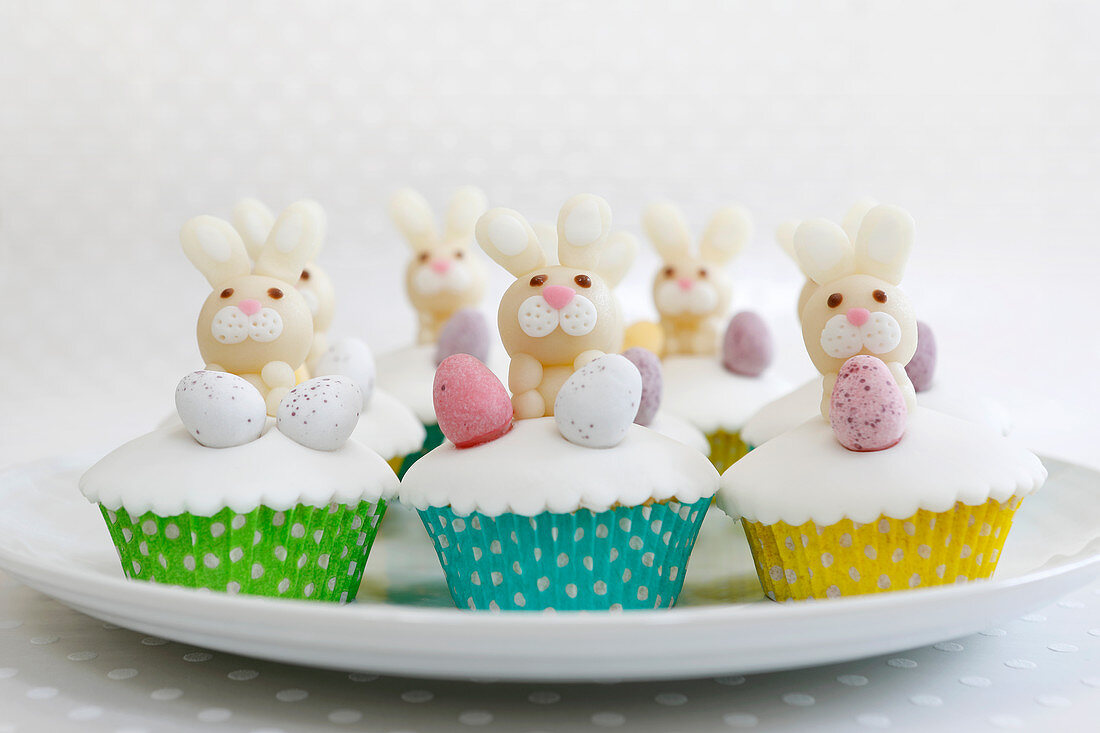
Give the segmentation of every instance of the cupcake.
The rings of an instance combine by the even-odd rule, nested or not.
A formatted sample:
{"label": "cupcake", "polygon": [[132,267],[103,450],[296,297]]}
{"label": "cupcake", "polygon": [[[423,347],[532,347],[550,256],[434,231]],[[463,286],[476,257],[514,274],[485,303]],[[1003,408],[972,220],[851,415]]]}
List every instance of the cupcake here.
{"label": "cupcake", "polygon": [[819,286],[810,296],[802,313],[803,336],[811,359],[822,375],[824,397],[817,415],[757,447],[722,476],[718,505],[744,525],[760,580],[767,596],[778,601],[827,598],[940,585],[991,577],[1021,499],[1041,487],[1047,473],[1036,456],[987,426],[917,406],[916,394],[905,368],[917,349],[917,322],[907,298],[898,287],[912,242],[913,222],[907,213],[893,206],[876,206],[864,216],[854,244],[840,227],[825,220],[804,221],[795,234],[795,249],[804,270]]}
{"label": "cupcake", "polygon": [[198,371],[182,379],[175,398],[182,423],[163,427],[119,447],[90,468],[80,479],[80,491],[101,510],[127,578],[165,584],[263,596],[344,602],[355,597],[377,528],[398,481],[382,457],[348,437],[354,428],[362,397],[352,380],[323,376],[292,388],[280,403],[276,420],[267,417],[264,397],[244,379],[223,372]]}
{"label": "cupcake", "polygon": [[748,213],[740,207],[724,207],[715,214],[703,235],[696,253],[692,248],[692,237],[679,208],[665,202],[647,207],[643,223],[663,262],[654,280],[653,299],[660,317],[665,409],[693,424],[707,436],[711,461],[720,472],[746,452],[739,433],[746,419],[758,408],[790,389],[786,382],[767,371],[772,353],[770,337],[763,321],[750,311],[736,315],[723,332],[723,320],[728,312],[732,288],[724,267],[741,252],[750,237],[751,225]]}
{"label": "cupcake", "polygon": [[643,376],[632,362],[617,353],[623,333],[620,311],[611,289],[629,267],[634,245],[628,237],[610,237],[610,209],[601,198],[583,194],[566,202],[558,217],[559,265],[550,265],[531,226],[515,211],[495,208],[477,221],[477,239],[482,248],[517,279],[502,298],[499,321],[502,338],[511,358],[511,398],[497,378],[475,358],[460,354],[447,358],[436,373],[433,392],[435,410],[447,441],[412,466],[401,482],[400,501],[417,509],[437,552],[455,604],[460,608],[524,610],[609,610],[670,607],[682,588],[686,563],[717,483],[717,473],[700,452],[634,422],[643,400]]}

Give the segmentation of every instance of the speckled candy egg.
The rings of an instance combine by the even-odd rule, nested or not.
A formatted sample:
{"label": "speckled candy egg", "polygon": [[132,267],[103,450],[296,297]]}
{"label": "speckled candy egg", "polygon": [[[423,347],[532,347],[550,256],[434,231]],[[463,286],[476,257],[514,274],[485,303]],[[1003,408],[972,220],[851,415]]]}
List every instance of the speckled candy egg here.
{"label": "speckled candy egg", "polygon": [[187,375],[177,385],[175,396],[177,413],[189,433],[202,445],[213,448],[227,448],[251,442],[261,436],[266,420],[266,407],[263,397],[255,387],[243,378],[229,373],[200,370]]}
{"label": "speckled candy egg", "polygon": [[439,335],[435,357],[435,365],[440,365],[447,357],[457,354],[469,354],[484,363],[488,360],[490,341],[490,331],[484,315],[474,309],[466,308],[458,311],[445,323]]}
{"label": "speckled candy egg", "polygon": [[659,360],[656,354],[648,349],[640,347],[632,347],[623,352],[623,356],[633,363],[640,373],[642,384],[642,390],[638,412],[634,419],[635,423],[645,426],[650,424],[660,407],[663,385],[663,379]]}
{"label": "speckled candy egg", "polygon": [[362,395],[357,385],[350,377],[335,375],[314,378],[300,384],[289,391],[278,407],[276,417],[278,429],[286,436],[306,447],[316,450],[336,450],[344,445],[356,427],[362,404]]}
{"label": "speckled candy egg", "polygon": [[606,355],[591,362],[574,373],[559,390],[554,407],[554,416],[559,431],[567,440],[581,446],[593,448],[607,448],[615,446],[624,439],[638,412],[642,394],[642,377],[637,367],[623,355]]}
{"label": "speckled candy egg", "polygon": [[363,398],[362,409],[366,409],[373,394],[376,376],[376,367],[371,350],[362,339],[347,337],[338,341],[327,350],[318,361],[315,376],[333,376],[338,375],[350,378],[359,388]]}
{"label": "speckled candy egg", "polygon": [[750,311],[744,311],[737,314],[731,319],[724,336],[722,350],[722,359],[724,367],[735,374],[752,377],[760,376],[771,363],[774,351],[771,334],[764,320],[757,314]]}
{"label": "speckled candy egg", "polygon": [[916,392],[924,392],[932,387],[937,353],[935,340],[931,329],[925,322],[917,321],[917,346],[916,351],[905,369],[913,385]]}
{"label": "speckled candy egg", "polygon": [[830,402],[830,424],[839,442],[851,451],[868,452],[886,449],[898,443],[904,433],[908,414],[904,396],[888,367],[877,356],[861,355],[848,359],[839,371]]}

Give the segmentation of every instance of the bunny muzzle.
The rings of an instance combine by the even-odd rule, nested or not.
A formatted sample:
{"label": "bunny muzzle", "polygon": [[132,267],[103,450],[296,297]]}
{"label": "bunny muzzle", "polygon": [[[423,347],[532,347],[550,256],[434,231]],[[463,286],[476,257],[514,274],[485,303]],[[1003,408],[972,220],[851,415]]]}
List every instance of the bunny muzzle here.
{"label": "bunny muzzle", "polygon": [[463,292],[471,286],[474,277],[467,266],[450,259],[437,257],[419,266],[413,276],[413,285],[420,294],[427,295],[433,295],[445,291],[455,293]]}
{"label": "bunny muzzle", "polygon": [[594,303],[571,288],[563,286],[547,286],[540,294],[529,297],[520,305],[517,316],[520,327],[525,334],[534,338],[541,338],[549,335],[560,327],[563,332],[571,336],[585,336],[595,329],[598,318],[597,310]]}
{"label": "bunny muzzle", "polygon": [[655,300],[659,311],[667,315],[683,315],[687,314],[702,315],[709,313],[716,309],[719,303],[719,294],[712,284],[687,278],[678,278],[664,281],[658,286]]}
{"label": "bunny muzzle", "polygon": [[274,341],[282,334],[284,327],[282,317],[275,309],[264,307],[256,300],[246,299],[235,305],[226,306],[217,311],[212,320],[210,330],[214,339],[222,344],[232,344],[241,343],[249,339],[262,343]]}
{"label": "bunny muzzle", "polygon": [[898,321],[888,313],[879,311],[871,312],[864,308],[849,308],[846,313],[833,316],[826,323],[821,335],[820,342],[823,350],[828,356],[839,359],[846,359],[865,351],[874,355],[886,354],[898,347],[902,340],[902,328]]}

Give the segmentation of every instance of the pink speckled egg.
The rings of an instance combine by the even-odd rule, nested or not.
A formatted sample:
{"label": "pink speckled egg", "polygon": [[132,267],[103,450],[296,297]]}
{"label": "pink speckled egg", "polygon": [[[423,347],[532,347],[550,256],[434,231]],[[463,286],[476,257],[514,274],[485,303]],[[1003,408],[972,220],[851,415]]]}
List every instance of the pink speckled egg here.
{"label": "pink speckled egg", "polygon": [[456,354],[445,358],[436,370],[433,389],[433,400],[438,424],[445,437],[459,448],[468,448],[495,440],[509,431],[512,426],[513,410],[510,397],[498,378],[479,359],[467,354]]}
{"label": "pink speckled egg", "polygon": [[726,369],[738,375],[753,377],[760,376],[772,362],[774,350],[771,334],[764,320],[756,312],[744,311],[737,314],[731,319],[724,336],[722,347],[722,362]]}
{"label": "pink speckled egg", "polygon": [[924,392],[932,387],[937,352],[935,339],[931,329],[925,322],[917,321],[917,334],[918,338],[916,352],[905,368],[916,392]]}
{"label": "pink speckled egg", "polygon": [[879,451],[896,445],[904,434],[908,413],[903,393],[884,362],[874,356],[860,355],[848,359],[839,371],[830,402],[830,423],[838,441],[849,450],[862,452]]}

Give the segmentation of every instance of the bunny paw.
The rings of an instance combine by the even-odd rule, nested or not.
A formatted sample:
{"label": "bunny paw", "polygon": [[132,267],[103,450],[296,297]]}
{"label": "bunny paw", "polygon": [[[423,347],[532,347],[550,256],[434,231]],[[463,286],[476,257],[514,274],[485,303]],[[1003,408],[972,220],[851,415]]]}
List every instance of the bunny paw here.
{"label": "bunny paw", "polygon": [[178,383],[175,395],[177,413],[189,433],[202,445],[213,448],[227,448],[251,442],[260,436],[266,423],[266,409],[263,397],[254,386],[241,377],[223,372],[202,370],[189,374]]}
{"label": "bunny paw", "polygon": [[433,389],[433,402],[440,430],[458,448],[468,448],[495,440],[509,431],[512,426],[513,408],[507,392],[496,376],[478,359],[468,354],[454,354],[443,360],[436,371]]}
{"label": "bunny paw", "polygon": [[591,448],[608,448],[619,444],[626,436],[639,410],[643,391],[643,379],[637,367],[623,355],[607,355],[597,359],[575,372],[559,390],[554,407],[554,416],[559,432],[572,443]]}
{"label": "bunny paw", "polygon": [[840,369],[831,393],[830,408],[830,424],[839,442],[847,449],[860,452],[880,451],[896,445],[904,434],[908,413],[903,393],[885,363],[873,356],[862,355],[849,358]]}
{"label": "bunny paw", "polygon": [[308,448],[327,451],[336,450],[344,445],[356,427],[363,402],[359,387],[351,378],[343,376],[325,376],[308,380],[288,391],[278,406],[277,415],[277,427],[282,433],[296,442]]}

